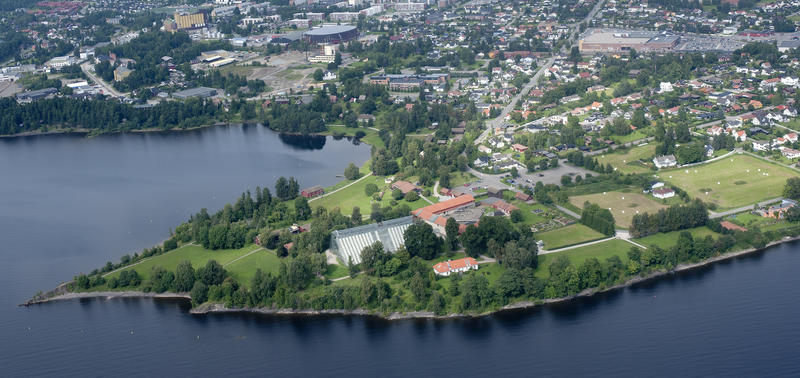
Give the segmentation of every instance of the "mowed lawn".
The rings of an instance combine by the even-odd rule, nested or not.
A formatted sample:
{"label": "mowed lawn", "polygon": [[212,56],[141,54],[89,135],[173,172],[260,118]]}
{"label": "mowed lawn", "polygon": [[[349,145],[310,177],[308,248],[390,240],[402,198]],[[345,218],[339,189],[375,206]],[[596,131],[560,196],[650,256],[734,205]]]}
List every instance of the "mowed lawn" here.
{"label": "mowed lawn", "polygon": [[[252,244],[239,249],[215,250],[209,250],[197,245],[186,245],[179,248],[160,255],[149,258],[136,265],[126,268],[125,270],[134,269],[142,276],[143,280],[149,279],[152,268],[156,266],[162,267],[168,270],[174,271],[179,263],[185,260],[190,261],[195,269],[205,265],[207,261],[214,259],[220,264],[224,265],[242,256],[259,249],[259,246]],[[119,271],[106,276],[107,279],[118,275]]]}
{"label": "mowed lawn", "polygon": [[706,202],[715,202],[720,210],[730,209],[753,204],[757,202],[781,196],[787,178],[800,176],[800,172],[747,155],[737,155],[714,162],[689,168],[682,168],[667,170],[659,173],[660,178],[683,189],[692,197],[699,198]]}
{"label": "mowed lawn", "polygon": [[582,224],[577,223],[557,229],[535,234],[536,238],[543,241],[545,249],[550,250],[562,247],[581,243],[604,238],[604,235]]}
{"label": "mowed lawn", "polygon": [[[352,185],[332,194],[310,201],[310,206],[315,209],[319,207],[324,207],[330,210],[338,206],[342,214],[349,216],[352,212],[353,206],[358,206],[362,215],[369,215],[371,212],[371,203],[376,202],[365,194],[365,187],[371,183],[376,185],[380,190],[385,192],[382,200],[378,202],[381,207],[389,206],[392,199],[390,185],[384,182],[385,177],[372,175]],[[409,202],[404,199],[397,201],[398,205],[407,204],[413,210],[430,204],[421,198],[416,201]]]}
{"label": "mowed lawn", "polygon": [[623,153],[615,152],[601,155],[597,157],[598,162],[604,164],[610,164],[619,171],[623,173],[644,173],[649,171],[649,168],[638,161],[643,160],[648,163],[655,152],[656,145],[652,143],[646,145],[632,148]]}
{"label": "mowed lawn", "polygon": [[676,242],[680,233],[684,231],[689,231],[692,235],[694,239],[704,238],[709,235],[714,237],[716,239],[721,235],[704,226],[686,230],[676,231],[665,233],[659,233],[633,240],[636,242],[647,247],[655,245],[664,249],[670,249]]}
{"label": "mowed lawn", "polygon": [[[282,259],[276,256],[276,254],[272,251],[262,249],[255,252],[230,263],[224,267],[237,282],[244,285],[249,285],[257,270],[260,269],[266,273],[270,273],[274,276],[278,275],[279,269]],[[286,258],[287,263],[291,260]]]}
{"label": "mowed lawn", "polygon": [[570,197],[570,203],[582,209],[586,201],[597,204],[602,208],[610,209],[616,224],[625,228],[630,228],[633,216],[638,213],[655,213],[660,209],[668,207],[649,195],[633,191],[629,193],[618,191],[610,191],[612,192],[597,193],[593,194]]}
{"label": "mowed lawn", "polygon": [[537,258],[539,266],[535,274],[541,278],[545,278],[549,277],[549,271],[548,267],[553,260],[560,256],[566,256],[574,267],[581,264],[586,260],[590,258],[596,258],[601,262],[613,256],[618,256],[624,264],[628,262],[627,253],[635,245],[619,239],[613,239],[604,242],[560,252],[541,255]]}

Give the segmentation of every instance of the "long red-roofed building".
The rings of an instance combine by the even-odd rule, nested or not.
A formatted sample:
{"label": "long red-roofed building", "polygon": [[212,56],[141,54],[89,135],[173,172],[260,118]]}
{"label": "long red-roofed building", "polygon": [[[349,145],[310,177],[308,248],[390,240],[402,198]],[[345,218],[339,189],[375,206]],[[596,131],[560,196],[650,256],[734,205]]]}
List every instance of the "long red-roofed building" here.
{"label": "long red-roofed building", "polygon": [[448,276],[453,273],[461,273],[470,270],[478,270],[478,263],[474,258],[470,257],[465,258],[456,260],[451,260],[438,263],[433,266],[435,274],[443,276]]}

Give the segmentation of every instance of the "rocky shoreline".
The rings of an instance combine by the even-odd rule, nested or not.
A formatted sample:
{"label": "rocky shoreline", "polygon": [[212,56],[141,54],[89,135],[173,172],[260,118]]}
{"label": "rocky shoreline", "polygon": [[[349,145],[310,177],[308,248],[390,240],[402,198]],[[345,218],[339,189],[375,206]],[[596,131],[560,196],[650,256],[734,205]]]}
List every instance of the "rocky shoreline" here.
{"label": "rocky shoreline", "polygon": [[[305,309],[273,308],[260,307],[256,308],[228,308],[224,304],[214,303],[205,303],[190,310],[191,314],[203,315],[213,313],[252,313],[270,315],[305,315],[309,316],[324,315],[372,316],[389,320],[418,319],[440,319],[473,318],[483,317],[503,311],[530,308],[542,305],[565,302],[579,298],[616,290],[636,284],[678,272],[691,270],[718,262],[764,250],[777,245],[793,241],[800,240],[799,237],[786,237],[778,241],[774,241],[759,249],[753,248],[723,254],[697,263],[680,264],[670,271],[663,270],[632,278],[623,283],[609,287],[588,289],[571,296],[533,301],[521,301],[509,304],[498,309],[477,314],[467,314],[455,313],[444,315],[436,315],[432,312],[418,311],[403,313],[395,312],[388,314],[361,309],[350,310],[338,309],[321,310]],[[149,293],[137,291],[68,292],[66,288],[67,283],[63,283],[52,291],[35,297],[19,306],[27,306],[51,302],[85,298],[132,298],[191,299],[189,293]]]}

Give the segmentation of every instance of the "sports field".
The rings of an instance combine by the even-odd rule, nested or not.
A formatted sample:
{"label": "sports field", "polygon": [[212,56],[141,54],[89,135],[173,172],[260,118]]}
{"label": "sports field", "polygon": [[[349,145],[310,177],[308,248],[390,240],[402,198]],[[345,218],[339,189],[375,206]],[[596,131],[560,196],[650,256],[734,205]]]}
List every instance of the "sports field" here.
{"label": "sports field", "polygon": [[618,191],[606,192],[570,197],[570,203],[582,209],[583,205],[586,201],[597,204],[602,208],[610,209],[611,212],[617,225],[625,228],[629,228],[634,215],[640,213],[656,213],[659,209],[667,207],[648,194],[644,194],[639,191],[632,191],[629,193]]}
{"label": "sports field", "polygon": [[736,155],[710,163],[688,168],[678,168],[659,172],[659,177],[663,180],[679,187],[687,192],[692,198],[699,198],[706,202],[715,202],[720,210],[736,208],[781,196],[787,178],[800,176],[800,172],[747,155]]}
{"label": "sports field", "polygon": [[649,168],[642,163],[651,163],[651,159],[655,151],[655,144],[651,143],[646,145],[638,147],[634,147],[623,153],[619,153],[615,152],[601,155],[597,157],[598,162],[604,164],[610,164],[620,172],[625,173],[644,173],[649,171]]}

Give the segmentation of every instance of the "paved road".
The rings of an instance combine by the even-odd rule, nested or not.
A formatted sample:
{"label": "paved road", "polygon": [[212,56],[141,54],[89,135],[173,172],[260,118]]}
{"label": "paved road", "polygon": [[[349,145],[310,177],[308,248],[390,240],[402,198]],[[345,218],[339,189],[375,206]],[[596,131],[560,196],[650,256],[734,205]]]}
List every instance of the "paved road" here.
{"label": "paved road", "polygon": [[[713,219],[720,218],[735,214],[744,212],[749,211],[754,209],[755,205],[744,206],[739,208],[721,212],[714,212],[709,209],[709,218]],[[775,198],[757,203],[758,206],[764,206],[781,201],[784,197]]]}
{"label": "paved road", "polygon": [[358,179],[349,184],[346,185],[333,191],[313,198],[308,201],[308,202],[312,202],[318,199],[320,199],[326,197],[355,184],[360,181],[372,175],[372,172],[369,172],[369,173]]}
{"label": "paved road", "polygon": [[[550,184],[561,185],[561,177],[565,175],[569,175],[573,176],[580,175],[585,177],[586,174],[596,174],[596,173],[574,165],[565,164],[566,160],[561,160],[558,167],[539,172],[529,173],[524,173],[520,172],[520,177],[515,180],[520,184],[532,186],[540,181],[544,184]],[[505,188],[518,192],[522,191],[512,187],[501,182],[501,178],[509,173],[495,174],[485,174],[471,168],[467,168],[469,172],[482,180],[484,185],[500,188]]]}
{"label": "paved road", "polygon": [[122,97],[126,97],[126,95],[118,91],[110,85],[97,76],[93,69],[89,68],[91,67],[89,61],[80,65],[81,69],[87,77],[97,84],[100,85],[106,95],[108,95],[119,98]]}
{"label": "paved road", "polygon": [[504,121],[505,117],[514,109],[516,104],[521,97],[525,95],[535,86],[538,81],[538,78],[555,62],[555,57],[550,57],[543,66],[541,66],[531,79],[511,100],[503,109],[498,117],[495,118],[486,123],[486,128],[474,142],[475,146],[481,144],[490,134],[494,127],[501,125]]}
{"label": "paved road", "polygon": [[572,217],[576,219],[580,219],[581,217],[580,215],[571,210],[559,205],[555,205],[558,209],[559,210]]}

